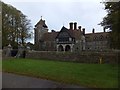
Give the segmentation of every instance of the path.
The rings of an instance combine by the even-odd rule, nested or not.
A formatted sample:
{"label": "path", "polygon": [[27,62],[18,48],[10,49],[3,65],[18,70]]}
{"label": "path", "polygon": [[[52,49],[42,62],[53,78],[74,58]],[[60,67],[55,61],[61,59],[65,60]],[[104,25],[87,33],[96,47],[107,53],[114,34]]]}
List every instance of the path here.
{"label": "path", "polygon": [[61,84],[57,82],[43,79],[41,79],[30,77],[18,75],[9,73],[2,73],[2,79],[3,83],[2,81],[2,87],[5,88],[81,88],[83,87],[73,85]]}

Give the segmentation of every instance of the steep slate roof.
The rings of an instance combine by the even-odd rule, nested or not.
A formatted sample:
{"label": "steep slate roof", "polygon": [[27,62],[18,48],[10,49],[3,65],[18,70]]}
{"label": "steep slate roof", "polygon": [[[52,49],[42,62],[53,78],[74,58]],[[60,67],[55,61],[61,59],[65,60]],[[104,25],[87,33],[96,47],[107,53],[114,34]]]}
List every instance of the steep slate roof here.
{"label": "steep slate roof", "polygon": [[[63,26],[60,32],[58,33],[62,32],[67,32],[71,37],[76,39],[80,39],[81,32],[79,31],[81,30],[75,30],[67,29],[67,28]],[[60,34],[56,35],[58,36]]]}
{"label": "steep slate roof", "polygon": [[45,20],[40,19],[40,21],[34,26],[37,27],[39,25],[41,25],[46,28],[48,28],[46,24],[45,25]]}
{"label": "steep slate roof", "polygon": [[48,32],[43,35],[42,40],[47,41],[55,41],[55,40],[59,35],[61,32],[67,32],[70,36],[71,37],[76,39],[76,40],[80,39],[82,32],[79,30],[75,30],[67,29],[67,28],[63,26],[59,32]]}
{"label": "steep slate roof", "polygon": [[63,26],[60,31],[56,37],[57,38],[58,38],[61,32],[67,32],[69,36],[73,38],[73,36],[71,32],[65,27]]}
{"label": "steep slate roof", "polygon": [[76,40],[80,39],[80,38],[82,34],[83,33],[79,30],[69,30],[69,31],[71,34]]}
{"label": "steep slate roof", "polygon": [[55,37],[57,36],[58,32],[48,32],[43,35],[42,40],[47,41],[55,41]]}
{"label": "steep slate roof", "polygon": [[[76,40],[80,39],[80,38],[82,34],[83,33],[79,30],[75,30],[67,29],[67,28],[63,26],[59,32],[52,32],[48,32],[43,35],[42,40],[47,41],[55,41],[56,37],[59,37],[57,36],[61,33],[60,32],[67,32],[70,36],[71,37],[76,39]],[[99,42],[101,37],[103,38],[100,40],[107,40],[109,36],[108,37],[109,33],[110,32],[100,32],[98,33],[91,33],[85,34],[85,37],[86,41],[90,41],[89,42],[97,40],[96,41],[98,40]]]}
{"label": "steep slate roof", "polygon": [[99,40],[100,42],[100,38],[103,37],[102,40],[107,40],[109,38],[108,34],[109,36],[109,32],[101,32],[97,33],[91,33],[85,34],[85,37],[86,41],[92,41],[97,40],[95,41]]}

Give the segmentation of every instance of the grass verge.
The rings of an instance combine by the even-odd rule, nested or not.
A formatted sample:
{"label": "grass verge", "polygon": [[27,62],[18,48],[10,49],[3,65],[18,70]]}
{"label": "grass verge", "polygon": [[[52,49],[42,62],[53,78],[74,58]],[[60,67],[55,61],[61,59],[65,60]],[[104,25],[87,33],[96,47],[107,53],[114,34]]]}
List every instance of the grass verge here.
{"label": "grass verge", "polygon": [[53,80],[64,83],[80,85],[81,86],[93,88],[117,88],[118,86],[118,66],[107,64],[84,64],[78,63],[66,62],[50,61],[26,59],[13,59],[11,60],[3,60],[2,64],[2,68],[3,72],[10,72],[14,73],[19,74],[41,78]]}

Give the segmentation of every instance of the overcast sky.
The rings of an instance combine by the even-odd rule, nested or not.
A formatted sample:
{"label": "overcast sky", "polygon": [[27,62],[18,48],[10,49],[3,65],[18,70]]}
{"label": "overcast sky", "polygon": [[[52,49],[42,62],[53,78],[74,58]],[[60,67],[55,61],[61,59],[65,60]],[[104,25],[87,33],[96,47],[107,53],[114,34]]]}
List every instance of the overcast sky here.
{"label": "overcast sky", "polygon": [[68,28],[69,28],[69,22],[77,22],[78,27],[79,25],[86,29],[86,33],[91,33],[91,32],[94,27],[96,32],[101,32],[103,31],[103,27],[102,27],[99,25],[98,25],[102,20],[105,15],[106,17],[106,11],[104,9],[104,5],[101,3],[99,3],[103,0],[41,0],[23,0],[25,1],[19,0],[2,0],[6,3],[11,5],[15,7],[28,17],[29,20],[30,18],[32,25],[33,29],[34,27],[34,25],[41,19],[41,15],[42,16],[44,20],[45,20],[50,32],[53,29],[59,32],[63,25]]}

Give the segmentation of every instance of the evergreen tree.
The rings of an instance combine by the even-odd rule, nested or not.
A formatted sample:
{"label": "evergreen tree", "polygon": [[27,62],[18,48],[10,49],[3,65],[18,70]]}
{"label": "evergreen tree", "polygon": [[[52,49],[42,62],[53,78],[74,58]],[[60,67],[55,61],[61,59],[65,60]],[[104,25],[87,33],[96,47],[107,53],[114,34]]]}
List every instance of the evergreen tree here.
{"label": "evergreen tree", "polygon": [[102,22],[100,24],[106,28],[110,30],[110,44],[111,48],[118,49],[120,49],[120,29],[119,31],[120,27],[120,1],[118,2],[104,2],[105,8],[105,9],[107,12],[108,13],[106,17],[104,17]]}

